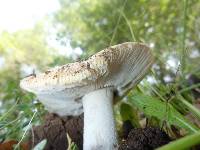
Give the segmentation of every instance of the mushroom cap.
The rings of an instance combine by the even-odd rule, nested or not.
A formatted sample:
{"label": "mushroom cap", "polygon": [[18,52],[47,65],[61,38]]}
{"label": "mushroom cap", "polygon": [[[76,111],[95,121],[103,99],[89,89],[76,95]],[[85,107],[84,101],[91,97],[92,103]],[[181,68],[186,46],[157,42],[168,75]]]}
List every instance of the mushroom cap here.
{"label": "mushroom cap", "polygon": [[116,45],[105,49],[99,52],[87,59],[88,60],[68,64],[58,67],[56,67],[45,72],[36,75],[32,75],[21,80],[20,85],[21,88],[28,91],[36,94],[40,100],[47,108],[51,112],[56,113],[60,115],[78,115],[83,112],[82,108],[81,97],[90,92],[101,88],[112,87],[119,97],[121,96],[129,90],[141,80],[148,71],[151,66],[153,62],[153,57],[149,48],[146,44],[131,42],[127,42],[125,43]]}

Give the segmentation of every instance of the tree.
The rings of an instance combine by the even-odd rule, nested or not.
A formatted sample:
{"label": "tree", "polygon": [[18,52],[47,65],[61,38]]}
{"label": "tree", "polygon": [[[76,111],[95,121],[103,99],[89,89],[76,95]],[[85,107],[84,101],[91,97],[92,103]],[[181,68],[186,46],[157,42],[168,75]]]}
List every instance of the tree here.
{"label": "tree", "polygon": [[[55,21],[59,26],[58,35],[60,38],[67,37],[70,39],[73,46],[80,46],[85,52],[85,54],[90,55],[96,51],[107,47],[107,46],[128,41],[142,41],[152,46],[156,57],[157,71],[157,75],[161,81],[165,83],[164,78],[164,72],[173,77],[175,76],[175,71],[171,71],[174,69],[166,69],[166,65],[163,60],[167,61],[171,57],[175,58],[177,61],[181,61],[185,72],[191,72],[193,69],[188,65],[190,61],[197,62],[197,58],[190,58],[189,53],[185,54],[188,49],[191,51],[196,50],[199,52],[200,47],[199,36],[198,36],[200,28],[199,23],[200,18],[199,16],[200,4],[198,0],[186,1],[174,1],[164,0],[160,1],[152,0],[127,0],[123,1],[109,0],[104,0],[100,1],[96,0],[77,0],[73,1],[65,0],[60,0],[61,9],[55,14]],[[193,64],[192,68],[198,68],[199,63]],[[178,68],[177,64],[175,70]],[[180,58],[183,58],[183,62]]]}

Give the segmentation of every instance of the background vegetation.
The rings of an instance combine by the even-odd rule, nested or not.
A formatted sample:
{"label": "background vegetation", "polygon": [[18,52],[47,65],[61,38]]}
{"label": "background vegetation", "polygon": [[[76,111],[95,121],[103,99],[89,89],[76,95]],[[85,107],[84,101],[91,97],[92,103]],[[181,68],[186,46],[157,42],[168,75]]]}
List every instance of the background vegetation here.
{"label": "background vegetation", "polygon": [[[8,139],[25,140],[27,130],[31,128],[31,125],[37,125],[42,123],[42,117],[46,112],[35,96],[32,94],[24,92],[19,88],[19,83],[20,79],[31,73],[43,71],[53,66],[64,64],[77,60],[80,58],[85,58],[98,51],[111,45],[131,41],[143,42],[148,44],[152,49],[155,56],[155,62],[150,73],[136,88],[134,88],[124,100],[116,105],[115,109],[118,128],[120,129],[122,122],[128,119],[137,127],[142,126],[143,119],[148,119],[148,125],[152,125],[162,127],[171,137],[176,138],[198,132],[200,125],[200,112],[198,108],[200,91],[199,87],[200,69],[200,4],[199,0],[176,0],[172,1],[168,0],[100,0],[59,0],[60,5],[60,9],[53,14],[46,17],[35,25],[32,29],[21,30],[11,33],[4,31],[0,33],[0,142]],[[54,38],[63,48],[70,49],[69,42],[74,51],[70,56],[58,55],[58,49],[52,46],[50,38]],[[77,49],[84,53],[76,53]],[[145,117],[141,117],[140,113],[144,113]]]}

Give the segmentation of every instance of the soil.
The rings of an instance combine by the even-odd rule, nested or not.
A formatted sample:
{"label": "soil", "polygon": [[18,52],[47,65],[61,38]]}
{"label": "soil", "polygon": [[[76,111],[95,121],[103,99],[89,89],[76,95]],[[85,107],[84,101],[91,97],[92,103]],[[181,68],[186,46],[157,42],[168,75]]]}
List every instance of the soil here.
{"label": "soil", "polygon": [[167,134],[159,129],[160,128],[152,127],[147,127],[143,129],[142,128],[132,129],[127,138],[127,139],[120,144],[119,150],[152,150],[166,144],[170,142],[171,140]]}
{"label": "soil", "polygon": [[83,115],[76,117],[64,117],[62,118],[54,114],[47,114],[45,118],[44,124],[39,126],[33,127],[33,129],[31,133],[30,142],[31,147],[33,148],[38,143],[44,139],[47,139],[47,143],[45,147],[45,150],[66,150],[68,146],[67,137],[67,132],[72,141],[76,143],[80,150],[82,150],[83,140]]}
{"label": "soil", "polygon": [[[44,139],[47,139],[47,144],[45,148],[45,150],[66,150],[68,146],[66,133],[68,133],[73,142],[77,145],[80,150],[84,149],[83,148],[83,115],[76,117],[69,117],[61,118],[56,115],[52,114],[48,114],[45,118],[45,120],[44,124],[40,126],[34,127],[32,132],[33,132],[30,144],[32,147]],[[130,123],[129,121],[125,121],[123,127],[123,137],[121,138],[125,139],[121,143],[119,147],[119,150],[152,150],[154,149],[170,142],[170,139],[166,133],[162,131],[158,128],[152,127],[133,129],[133,127]]]}

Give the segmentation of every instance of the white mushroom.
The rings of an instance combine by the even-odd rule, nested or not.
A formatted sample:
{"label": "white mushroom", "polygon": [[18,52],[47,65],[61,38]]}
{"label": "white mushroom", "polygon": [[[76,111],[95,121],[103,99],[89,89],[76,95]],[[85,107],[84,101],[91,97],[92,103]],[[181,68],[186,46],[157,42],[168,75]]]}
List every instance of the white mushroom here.
{"label": "white mushroom", "polygon": [[122,96],[142,79],[149,69],[153,61],[152,55],[149,49],[146,45],[139,43],[129,42],[113,46],[99,52],[88,59],[88,60],[79,62],[71,63],[45,72],[34,76],[30,76],[22,80],[20,83],[21,88],[36,94],[40,100],[50,112],[55,113],[61,116],[70,115],[78,115],[84,112],[84,150],[112,150],[117,148],[117,139],[113,114],[113,92],[117,93],[118,96]]}

